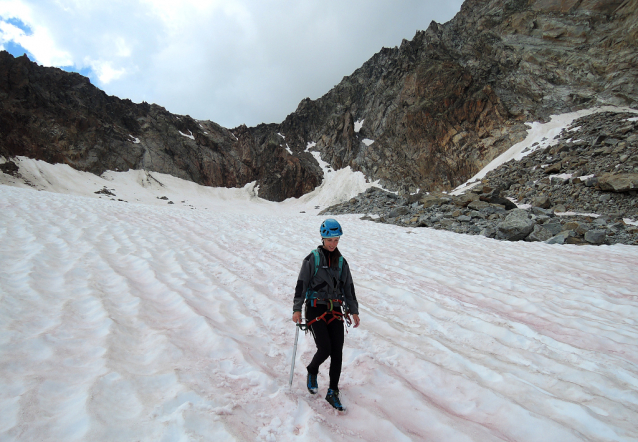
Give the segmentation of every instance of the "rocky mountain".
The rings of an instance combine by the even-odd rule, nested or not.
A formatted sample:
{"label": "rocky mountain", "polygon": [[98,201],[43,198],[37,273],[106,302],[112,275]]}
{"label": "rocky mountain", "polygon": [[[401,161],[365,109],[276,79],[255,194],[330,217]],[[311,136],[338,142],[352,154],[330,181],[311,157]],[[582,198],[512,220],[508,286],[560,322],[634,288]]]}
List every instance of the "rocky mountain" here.
{"label": "rocky mountain", "polygon": [[625,223],[626,219],[638,220],[638,118],[635,113],[619,112],[602,112],[578,118],[546,147],[536,142],[522,161],[512,160],[491,171],[463,194],[457,195],[435,192],[400,196],[374,187],[347,202],[326,209],[321,213],[334,215],[348,213],[365,214],[364,219],[410,227],[427,227],[512,241],[520,240],[575,244],[617,244],[638,245],[638,225]]}
{"label": "rocky mountain", "polygon": [[79,169],[94,172],[139,168],[171,174],[206,185],[235,187],[257,180],[260,196],[277,201],[307,193],[321,182],[321,170],[307,149],[310,144],[336,169],[349,166],[388,188],[402,191],[447,190],[465,181],[499,154],[526,136],[525,121],[546,120],[550,115],[605,104],[638,107],[638,0],[467,0],[456,17],[444,25],[434,23],[394,49],[385,48],[318,100],[304,99],[283,123],[226,129],[212,122],[174,115],[159,106],[134,103],[104,94],[79,75],[38,66],[24,57],[15,59],[6,53],[0,53],[0,156],[24,155],[52,162],[63,162]]}
{"label": "rocky mountain", "polygon": [[[634,0],[467,0],[454,19],[443,25],[432,23],[426,31],[418,32],[412,41],[404,41],[399,48],[384,49],[317,101],[305,100],[282,124],[280,130],[298,142],[299,151],[307,141],[315,141],[324,158],[337,168],[348,165],[390,189],[441,190],[456,187],[509,147],[525,137],[525,121],[545,121],[550,115],[606,104],[638,107],[638,2]],[[358,132],[354,126],[357,121],[364,123]]]}
{"label": "rocky mountain", "polygon": [[0,155],[9,158],[20,155],[55,163],[65,163],[79,170],[100,174],[106,170],[144,169],[169,174],[204,185],[226,187],[239,187],[255,180],[260,186],[260,196],[273,200],[298,197],[314,189],[320,182],[320,168],[310,153],[290,154],[274,126],[263,125],[250,129],[244,126],[229,130],[209,121],[197,121],[188,116],[173,115],[160,106],[145,103],[139,104],[106,95],[83,76],[37,65],[24,56],[15,58],[3,50],[0,54]]}

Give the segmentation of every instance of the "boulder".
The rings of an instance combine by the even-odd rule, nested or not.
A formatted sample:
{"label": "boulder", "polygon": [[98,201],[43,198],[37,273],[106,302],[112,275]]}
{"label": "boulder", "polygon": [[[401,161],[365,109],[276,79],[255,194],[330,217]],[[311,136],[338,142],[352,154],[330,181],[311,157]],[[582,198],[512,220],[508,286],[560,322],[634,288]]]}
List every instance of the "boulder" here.
{"label": "boulder", "polygon": [[525,239],[526,241],[530,241],[534,242],[539,241],[546,241],[552,238],[553,234],[549,230],[538,224],[534,224],[534,229]]}
{"label": "boulder", "polygon": [[541,195],[542,196],[535,197],[532,202],[532,206],[534,207],[538,207],[544,209],[548,209],[552,206],[552,202],[551,201],[547,196]]}
{"label": "boulder", "polygon": [[398,207],[400,208],[393,209],[388,215],[389,218],[394,218],[405,215],[409,213],[409,209],[406,207]]}
{"label": "boulder", "polygon": [[471,202],[479,200],[479,196],[477,194],[473,193],[469,193],[463,194],[453,198],[453,200],[454,204],[460,207],[467,207]]}
{"label": "boulder", "polygon": [[598,184],[602,190],[606,191],[621,192],[627,192],[638,189],[638,173],[626,173],[622,174],[605,174],[598,179]]}
{"label": "boulder", "polygon": [[604,216],[601,216],[597,218],[591,223],[595,226],[598,227],[606,226],[609,222],[609,218],[608,218]]}
{"label": "boulder", "polygon": [[502,205],[507,210],[511,210],[517,208],[516,204],[501,195],[501,190],[496,189],[489,193],[479,195],[480,200],[493,204]]}
{"label": "boulder", "polygon": [[534,222],[530,219],[527,211],[523,209],[513,209],[502,222],[497,225],[497,236],[499,239],[503,239],[511,241],[517,241],[526,238],[532,231],[534,227]]}
{"label": "boulder", "polygon": [[547,209],[539,207],[532,207],[532,213],[536,215],[541,216],[554,217],[554,211],[548,208]]}
{"label": "boulder", "polygon": [[418,220],[417,222],[417,226],[420,227],[431,227],[432,225],[432,223],[428,215],[421,215]]}
{"label": "boulder", "polygon": [[455,220],[448,218],[444,218],[440,220],[441,227],[442,226],[446,228],[447,228],[451,226],[455,223]]}
{"label": "boulder", "polygon": [[549,175],[550,174],[554,174],[559,173],[562,167],[561,163],[560,162],[549,166],[548,167],[544,169],[544,173]]}
{"label": "boulder", "polygon": [[496,230],[491,227],[485,227],[480,231],[480,235],[484,236],[488,238],[495,238],[496,234]]}
{"label": "boulder", "polygon": [[589,229],[589,228],[586,224],[577,222],[575,221],[571,221],[566,223],[565,223],[563,227],[564,230],[572,230],[574,231],[580,236],[584,235]]}
{"label": "boulder", "polygon": [[579,227],[579,223],[578,223],[574,221],[569,221],[564,224],[564,230],[574,230],[574,231]]}
{"label": "boulder", "polygon": [[475,210],[479,211],[486,208],[490,207],[490,203],[483,201],[477,200],[470,203],[469,203],[467,207],[473,210]]}
{"label": "boulder", "polygon": [[593,176],[585,179],[584,184],[587,187],[593,187],[597,185],[599,180],[598,177]]}
{"label": "boulder", "polygon": [[550,177],[550,183],[554,185],[563,185],[567,183],[568,183],[570,178],[567,176],[559,175],[555,175]]}
{"label": "boulder", "polygon": [[562,231],[564,230],[562,225],[558,222],[554,222],[550,223],[547,223],[543,225],[543,227],[554,235],[556,235]]}
{"label": "boulder", "polygon": [[417,192],[417,193],[409,195],[408,200],[407,198],[408,204],[412,204],[419,201],[426,196],[421,192]]}
{"label": "boulder", "polygon": [[19,166],[17,165],[12,161],[8,161],[0,165],[0,171],[9,175],[15,176],[19,171]]}
{"label": "boulder", "polygon": [[593,229],[595,230],[590,230],[585,233],[584,237],[585,241],[591,244],[598,245],[603,244],[606,238],[606,231],[602,229]]}
{"label": "boulder", "polygon": [[452,200],[448,197],[444,197],[440,195],[425,195],[420,201],[424,206],[426,208],[434,207],[438,207],[444,204],[447,204]]}
{"label": "boulder", "polygon": [[570,230],[565,230],[545,241],[545,243],[550,244],[564,244],[568,238],[577,236],[575,232]]}

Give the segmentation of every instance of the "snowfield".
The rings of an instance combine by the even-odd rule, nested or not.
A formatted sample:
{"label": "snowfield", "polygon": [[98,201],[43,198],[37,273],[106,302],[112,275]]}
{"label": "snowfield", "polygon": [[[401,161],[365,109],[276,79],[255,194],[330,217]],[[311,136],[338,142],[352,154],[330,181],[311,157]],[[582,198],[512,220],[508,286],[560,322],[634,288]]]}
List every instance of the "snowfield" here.
{"label": "snowfield", "polygon": [[[0,441],[461,441],[638,441],[638,247],[549,245],[542,243],[507,242],[422,228],[412,229],[364,221],[353,215],[339,217],[345,232],[339,247],[351,266],[361,310],[361,326],[346,335],[341,391],[348,413],[340,416],[325,402],[328,362],[319,374],[320,395],[310,396],[305,387],[305,368],[315,349],[310,335],[300,334],[292,392],[287,388],[295,329],[291,319],[292,298],[301,261],[318,244],[319,208],[336,198],[348,198],[370,185],[351,172],[337,171],[314,194],[277,204],[258,199],[253,184],[241,189],[211,189],[158,174],[134,171],[97,177],[61,166],[21,159],[21,172],[39,192],[0,172],[0,304]],[[112,194],[94,194],[105,186]]]}

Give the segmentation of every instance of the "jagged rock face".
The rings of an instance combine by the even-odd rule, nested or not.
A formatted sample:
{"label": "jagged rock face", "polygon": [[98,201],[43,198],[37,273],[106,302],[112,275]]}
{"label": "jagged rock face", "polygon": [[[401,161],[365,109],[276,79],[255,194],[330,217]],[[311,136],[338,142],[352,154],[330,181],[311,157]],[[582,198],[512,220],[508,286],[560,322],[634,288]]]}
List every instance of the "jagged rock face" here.
{"label": "jagged rock face", "polygon": [[[322,215],[367,214],[363,219],[373,219],[368,215],[377,215],[376,221],[411,227],[427,227],[508,240],[545,241],[554,244],[625,244],[638,245],[638,227],[633,223],[638,217],[638,116],[633,112],[600,112],[578,118],[552,140],[544,139],[527,148],[525,156],[519,161],[513,159],[491,171],[464,194],[457,196],[440,193],[405,195],[401,196],[373,187],[347,202],[324,209]],[[519,211],[513,201],[528,209]],[[555,212],[563,214],[556,218]],[[511,212],[517,213],[510,218]]]}
{"label": "jagged rock face", "polygon": [[[454,19],[444,25],[431,24],[427,31],[417,33],[412,42],[404,41],[399,48],[384,49],[316,102],[305,99],[278,129],[297,142],[293,150],[300,151],[312,140],[325,158],[336,168],[351,166],[390,188],[448,189],[465,181],[498,155],[525,137],[524,121],[545,120],[551,115],[603,104],[638,106],[638,0],[605,0],[468,0]],[[364,120],[360,132],[355,131],[354,122]]]}
{"label": "jagged rock face", "polygon": [[174,115],[157,105],[139,104],[109,96],[92,85],[88,79],[78,74],[68,73],[55,68],[45,68],[29,61],[27,57],[15,58],[3,50],[0,54],[0,155],[7,157],[21,155],[54,163],[66,163],[79,170],[100,174],[107,170],[143,169],[169,174],[204,185],[223,187],[239,187],[255,180],[260,187],[260,196],[277,202],[289,197],[298,197],[312,190],[320,183],[321,170],[309,153],[293,156],[287,152],[282,139],[263,127],[253,128],[240,127],[231,131],[209,121],[197,121],[187,116]]}
{"label": "jagged rock face", "polygon": [[167,173],[205,185],[235,187],[257,180],[261,197],[276,201],[310,192],[322,181],[321,169],[306,150],[310,142],[335,169],[349,166],[393,190],[446,190],[461,184],[526,135],[525,121],[546,120],[552,115],[603,104],[638,106],[638,0],[467,0],[455,18],[442,26],[434,23],[398,48],[382,50],[318,100],[305,99],[283,123],[228,130],[212,122],[174,115],[159,106],[133,103],[105,95],[81,76],[38,66],[24,58],[15,59],[5,52],[0,54],[0,156],[24,155],[53,162],[65,162],[76,168],[96,173],[133,168]]}

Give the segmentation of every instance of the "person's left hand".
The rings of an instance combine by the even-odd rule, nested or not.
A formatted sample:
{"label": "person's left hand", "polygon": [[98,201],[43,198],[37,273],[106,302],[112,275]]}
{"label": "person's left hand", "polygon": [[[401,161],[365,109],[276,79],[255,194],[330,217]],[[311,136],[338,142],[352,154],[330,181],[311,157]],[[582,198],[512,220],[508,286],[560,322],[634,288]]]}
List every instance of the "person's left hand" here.
{"label": "person's left hand", "polygon": [[358,314],[353,314],[352,317],[354,324],[354,328],[357,328],[359,326],[360,322],[360,320]]}

